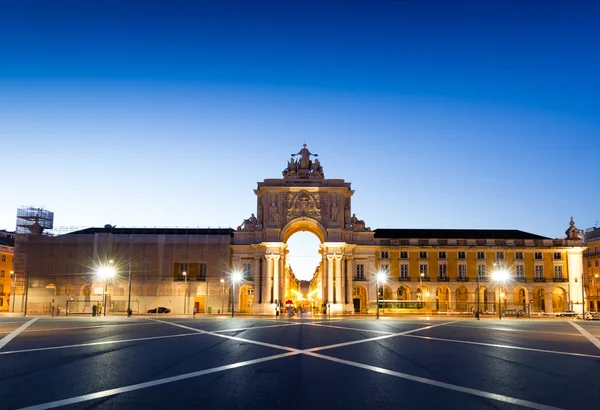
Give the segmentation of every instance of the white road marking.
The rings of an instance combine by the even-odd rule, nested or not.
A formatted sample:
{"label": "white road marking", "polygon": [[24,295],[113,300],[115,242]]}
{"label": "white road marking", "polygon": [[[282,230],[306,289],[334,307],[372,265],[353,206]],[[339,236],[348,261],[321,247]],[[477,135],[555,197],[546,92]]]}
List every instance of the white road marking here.
{"label": "white road marking", "polygon": [[17,336],[36,321],[38,320],[38,318],[34,318],[25,323],[21,326],[0,340],[0,349],[1,349],[13,339]]}
{"label": "white road marking", "polygon": [[347,346],[357,344],[368,342],[381,340],[394,337],[407,335],[411,333],[430,329],[435,327],[447,325],[456,322],[455,321],[451,322],[447,322],[406,331],[400,333],[396,333],[365,339],[354,341],[340,343],[332,345],[318,347],[304,350],[304,352],[312,352]]}
{"label": "white road marking", "polygon": [[532,348],[521,347],[517,346],[497,344],[485,343],[481,342],[465,341],[452,339],[440,338],[426,336],[410,335],[406,335],[406,337],[418,338],[423,339],[429,340],[463,344],[479,345],[480,346],[500,348],[518,350],[531,351],[536,352],[563,355],[585,357],[600,359],[600,356],[587,354],[556,351]]}
{"label": "white road marking", "polygon": [[338,329],[346,330],[361,331],[384,334],[393,334],[393,332],[382,331],[365,329],[355,328],[346,327],[342,326],[337,326],[318,323],[305,323],[305,325],[313,326],[318,327],[322,327]]}
{"label": "white road marking", "polygon": [[49,350],[56,350],[63,349],[84,347],[91,346],[97,346],[115,344],[136,342],[140,341],[155,340],[172,338],[190,336],[198,336],[198,333],[184,333],[186,334],[181,334],[149,337],[120,340],[111,341],[93,342],[70,345],[66,345],[47,347],[27,349],[10,351],[0,352],[0,355],[16,354],[20,353],[37,352]]}
{"label": "white road marking", "polygon": [[222,371],[238,368],[254,364],[278,359],[299,354],[295,352],[288,352],[276,355],[232,364],[180,375],[156,380],[98,392],[61,400],[45,403],[24,408],[20,410],[39,410],[53,408],[78,403],[97,399],[147,388],[188,379]]}
{"label": "white road marking", "polygon": [[511,328],[494,327],[472,326],[458,325],[454,325],[450,327],[474,329],[480,329],[502,331],[506,332],[529,333],[542,334],[551,335],[572,336],[581,337],[582,335],[578,333],[555,332],[543,331],[530,330]]}
{"label": "white road marking", "polygon": [[170,325],[179,327],[196,332],[201,334],[210,335],[217,337],[238,341],[246,343],[259,345],[261,346],[284,350],[291,352],[295,352],[299,353],[301,350],[273,344],[251,340],[234,336],[225,335],[207,331],[205,331],[176,323],[164,321],[156,319],[150,319],[153,320]]}
{"label": "white road marking", "polygon": [[579,325],[573,322],[568,322],[574,327],[593,344],[598,348],[600,349],[600,341],[586,330]]}
{"label": "white road marking", "polygon": [[[74,397],[27,407],[21,410],[39,410],[53,408],[97,399],[179,381],[218,372],[292,356],[302,354],[367,370],[408,380],[489,399],[541,410],[562,410],[558,408],[499,394],[478,390],[393,371],[379,367],[367,365],[316,353],[314,351],[337,346],[333,345],[305,350],[296,349],[259,342],[252,341],[241,338],[207,332],[178,324],[156,320],[156,321],[195,331],[198,334],[208,334],[229,339],[243,341],[281,349],[288,350],[287,353],[246,361],[185,374],[161,379]],[[448,322],[395,334],[396,336],[405,335],[430,328],[449,324],[454,322]],[[386,335],[361,341],[365,342],[390,337],[395,335]]]}
{"label": "white road marking", "polygon": [[399,372],[394,371],[374,366],[354,362],[329,356],[311,352],[306,352],[305,354],[322,359],[368,370],[375,372],[397,377],[416,382],[468,394],[502,402],[508,403],[541,410],[560,410],[559,408],[499,394],[479,390],[460,386]]}
{"label": "white road marking", "polygon": [[[206,332],[186,326],[179,326],[189,330],[194,329],[194,333],[190,333],[171,335],[147,337],[143,338],[138,338],[118,340],[86,343],[78,344],[35,348],[0,352],[0,355],[16,354],[20,353],[39,352],[49,350],[56,350],[72,348],[77,348],[91,346],[109,345],[111,344],[128,343],[151,340],[165,339],[178,337],[193,336],[197,336]],[[268,327],[276,327],[298,325],[296,324],[281,324],[279,325],[271,325],[262,327],[242,328],[236,330],[257,329]],[[149,320],[153,321],[147,324],[152,325],[162,323],[166,323],[159,320],[149,319]],[[220,330],[215,332],[224,332],[231,331],[233,330]],[[55,330],[69,330],[70,328],[59,329],[52,329]],[[208,332],[212,334],[213,332]]]}

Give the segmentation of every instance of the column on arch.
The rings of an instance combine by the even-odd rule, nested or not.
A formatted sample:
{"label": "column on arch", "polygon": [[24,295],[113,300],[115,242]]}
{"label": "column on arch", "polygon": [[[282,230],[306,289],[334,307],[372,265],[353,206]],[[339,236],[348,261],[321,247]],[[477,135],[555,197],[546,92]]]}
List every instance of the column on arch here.
{"label": "column on arch", "polygon": [[353,303],[352,298],[353,298],[352,291],[352,277],[354,270],[354,261],[352,257],[346,256],[344,265],[345,267],[345,271],[344,273],[346,278],[345,297],[345,304]]}
{"label": "column on arch", "polygon": [[273,299],[280,303],[281,303],[280,286],[280,256],[281,255],[277,254],[273,256]]}
{"label": "column on arch", "polygon": [[342,255],[337,253],[334,257],[334,266],[336,286],[335,289],[335,303],[343,303],[344,298],[343,297],[343,287],[342,264]]}
{"label": "column on arch", "polygon": [[260,289],[261,281],[260,283],[261,273],[260,269],[262,264],[260,264],[261,258],[257,256],[254,256],[253,277],[254,301],[258,300],[258,303],[262,303],[262,289]]}
{"label": "column on arch", "polygon": [[265,300],[269,300],[271,304],[274,303],[275,297],[274,299],[273,275],[273,256],[267,253],[265,256],[267,268],[266,276],[265,280],[267,284],[266,288],[267,290],[267,295],[265,296]]}
{"label": "column on arch", "polygon": [[334,297],[333,268],[333,260],[334,256],[331,254],[327,254],[327,264],[326,268],[327,274],[327,303],[329,304],[333,303]]}

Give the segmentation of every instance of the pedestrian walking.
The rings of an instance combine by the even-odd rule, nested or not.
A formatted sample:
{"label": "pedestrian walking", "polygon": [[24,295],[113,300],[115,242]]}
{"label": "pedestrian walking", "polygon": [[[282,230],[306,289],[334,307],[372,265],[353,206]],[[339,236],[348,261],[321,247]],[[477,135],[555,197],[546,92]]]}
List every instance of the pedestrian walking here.
{"label": "pedestrian walking", "polygon": [[194,319],[197,312],[197,309],[195,305],[194,307],[193,310],[193,317]]}

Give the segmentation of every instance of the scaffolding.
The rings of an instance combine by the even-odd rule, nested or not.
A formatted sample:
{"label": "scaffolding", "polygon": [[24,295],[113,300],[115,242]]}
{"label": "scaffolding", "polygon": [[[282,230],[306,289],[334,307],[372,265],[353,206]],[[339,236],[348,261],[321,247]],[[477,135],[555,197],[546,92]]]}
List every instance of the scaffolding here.
{"label": "scaffolding", "polygon": [[28,235],[31,234],[41,234],[43,231],[52,229],[54,216],[53,212],[51,212],[43,208],[30,206],[26,207],[19,207],[17,210],[17,220],[16,233]]}

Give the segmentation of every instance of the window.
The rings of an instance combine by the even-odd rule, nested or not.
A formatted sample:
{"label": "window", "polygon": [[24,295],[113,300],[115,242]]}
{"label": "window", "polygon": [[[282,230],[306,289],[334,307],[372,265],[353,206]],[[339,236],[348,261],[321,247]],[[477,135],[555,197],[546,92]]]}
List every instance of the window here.
{"label": "window", "polygon": [[254,295],[254,289],[252,288],[248,288],[247,291],[247,295],[250,296]]}
{"label": "window", "polygon": [[174,266],[174,280],[181,281],[185,281],[189,279],[189,275],[190,273],[189,268],[187,263],[175,263]]}
{"label": "window", "polygon": [[543,266],[541,265],[536,265],[535,268],[535,278],[540,279],[542,279],[544,276]]}
{"label": "window", "polygon": [[467,266],[464,264],[459,264],[458,267],[458,277],[464,279],[467,277]]}
{"label": "window", "polygon": [[419,246],[428,246],[429,242],[429,240],[427,239],[419,239],[418,242]]}
{"label": "window", "polygon": [[516,265],[516,275],[517,279],[524,279],[524,265]]}
{"label": "window", "polygon": [[380,265],[380,269],[383,273],[384,272],[389,275],[389,270],[390,272],[389,265],[390,264],[382,264]]}
{"label": "window", "polygon": [[588,259],[587,263],[587,267],[590,268],[591,268],[591,260]]}
{"label": "window", "polygon": [[542,254],[542,252],[535,252],[534,255],[534,259],[537,260],[541,260],[543,259]]}
{"label": "window", "polygon": [[357,264],[356,267],[356,275],[357,279],[364,279],[364,264]]}
{"label": "window", "polygon": [[425,277],[429,276],[428,275],[428,265],[426,264],[420,264],[419,267],[419,272],[420,276]]}
{"label": "window", "polygon": [[599,267],[600,265],[600,260],[596,259],[595,262],[595,267]]}
{"label": "window", "polygon": [[438,259],[446,259],[447,256],[445,251],[440,251],[438,254]]}
{"label": "window", "polygon": [[4,278],[5,276],[5,270],[0,270],[0,278]]}
{"label": "window", "polygon": [[553,257],[554,260],[560,260],[562,259],[562,255],[561,252],[554,252]]}
{"label": "window", "polygon": [[561,279],[562,279],[562,267],[561,265],[557,265],[555,266],[554,267],[554,278]]}
{"label": "window", "polygon": [[515,259],[518,260],[523,260],[523,252],[515,252]]}
{"label": "window", "polygon": [[443,246],[447,246],[448,242],[448,240],[446,239],[439,239],[438,241],[438,245]]}
{"label": "window", "polygon": [[1,260],[2,262],[6,262],[6,255],[2,255]]}
{"label": "window", "polygon": [[244,263],[242,272],[243,276],[243,279],[247,280],[251,278],[251,264],[247,263],[249,264],[245,264]]}
{"label": "window", "polygon": [[499,260],[504,260],[504,252],[502,251],[498,251],[500,252],[496,252],[496,259]]}
{"label": "window", "polygon": [[199,269],[198,276],[198,280],[203,280],[206,278],[207,270],[207,264],[205,263],[199,263]]}
{"label": "window", "polygon": [[479,265],[477,265],[477,273],[479,278],[481,279],[485,278],[486,270],[486,266],[481,264]]}
{"label": "window", "polygon": [[484,239],[477,239],[476,242],[477,245],[480,246],[485,246],[486,244],[486,240]]}
{"label": "window", "polygon": [[458,259],[466,259],[466,253],[463,251],[459,251],[458,254]]}
{"label": "window", "polygon": [[[594,255],[598,255],[598,246],[595,246],[594,249]],[[4,256],[2,257],[4,258]],[[4,261],[4,259],[2,260]]]}
{"label": "window", "polygon": [[387,251],[382,251],[381,254],[381,259],[389,259],[389,252]]}
{"label": "window", "polygon": [[447,264],[445,263],[441,263],[443,264],[439,264],[438,269],[440,279],[441,278],[447,278]]}
{"label": "window", "polygon": [[427,252],[425,251],[420,251],[419,254],[419,258],[422,259],[427,259]]}
{"label": "window", "polygon": [[0,293],[3,293],[4,291],[4,285],[2,284],[0,284]]}
{"label": "window", "polygon": [[478,250],[477,255],[477,259],[478,259],[482,260],[485,259],[485,252],[479,252]]}
{"label": "window", "polygon": [[401,264],[400,267],[400,277],[403,279],[407,279],[408,277],[408,264]]}
{"label": "window", "polygon": [[408,252],[406,251],[401,251],[400,254],[400,259],[408,259]]}

